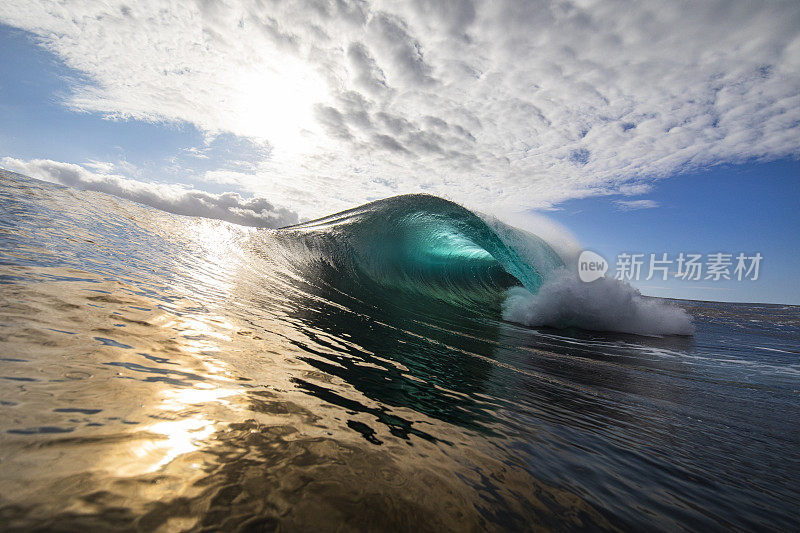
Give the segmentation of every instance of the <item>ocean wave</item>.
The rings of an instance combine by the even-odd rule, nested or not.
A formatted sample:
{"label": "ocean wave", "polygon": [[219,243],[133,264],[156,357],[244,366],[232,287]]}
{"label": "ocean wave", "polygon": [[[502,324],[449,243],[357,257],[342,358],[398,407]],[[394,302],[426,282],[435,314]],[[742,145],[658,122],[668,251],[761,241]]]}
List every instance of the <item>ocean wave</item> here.
{"label": "ocean wave", "polygon": [[354,209],[284,229],[295,238],[304,239],[309,249],[315,249],[350,275],[363,275],[379,285],[426,295],[495,311],[499,305],[504,319],[531,326],[569,327],[644,335],[691,335],[693,330],[690,318],[683,310],[657,299],[646,298],[629,285],[605,278],[589,283],[582,283],[555,250],[562,247],[557,243],[549,243],[532,233],[507,225],[492,217],[480,216],[455,203],[431,195],[403,195],[370,203]]}

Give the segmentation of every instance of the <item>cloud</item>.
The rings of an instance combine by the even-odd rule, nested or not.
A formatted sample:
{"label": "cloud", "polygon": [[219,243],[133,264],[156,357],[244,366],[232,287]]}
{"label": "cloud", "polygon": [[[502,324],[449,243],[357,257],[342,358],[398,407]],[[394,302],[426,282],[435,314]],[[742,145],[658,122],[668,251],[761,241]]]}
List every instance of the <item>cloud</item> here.
{"label": "cloud", "polygon": [[370,54],[367,48],[361,43],[351,43],[347,50],[347,55],[355,74],[354,82],[367,92],[373,94],[380,94],[388,89],[383,71],[377,65],[376,61]]}
{"label": "cloud", "polygon": [[374,46],[379,56],[390,69],[390,73],[397,82],[401,83],[406,82],[417,85],[432,85],[435,81],[431,76],[433,68],[425,62],[421,43],[409,34],[406,22],[401,18],[395,15],[379,11],[370,18],[366,27],[366,32]]}
{"label": "cloud", "polygon": [[164,3],[156,0],[124,4],[116,0],[83,2],[64,9],[49,1],[7,0],[0,4],[0,21],[32,32],[40,43],[93,82],[75,86],[64,103],[72,109],[128,119],[188,122],[208,132],[227,132],[273,146],[238,184],[312,217],[388,194],[425,191],[491,212],[551,206],[566,199],[646,190],[654,179],[714,164],[800,156],[800,5],[795,1],[760,3],[724,0],[701,2],[491,2],[416,0],[407,2],[328,0],[253,3],[246,1]]}
{"label": "cloud", "polygon": [[618,209],[625,211],[634,210],[655,208],[660,206],[656,201],[648,199],[641,199],[639,200],[618,200],[614,201],[614,202]]}
{"label": "cloud", "polygon": [[242,225],[273,228],[298,223],[298,215],[293,211],[275,206],[264,198],[254,198],[246,199],[233,192],[214,194],[187,188],[183,186],[148,183],[111,173],[116,165],[93,161],[90,166],[95,172],[80,165],[39,159],[28,161],[5,157],[0,160],[3,168],[33,177],[83,190],[98,191],[157,208],[174,214],[218,219]]}

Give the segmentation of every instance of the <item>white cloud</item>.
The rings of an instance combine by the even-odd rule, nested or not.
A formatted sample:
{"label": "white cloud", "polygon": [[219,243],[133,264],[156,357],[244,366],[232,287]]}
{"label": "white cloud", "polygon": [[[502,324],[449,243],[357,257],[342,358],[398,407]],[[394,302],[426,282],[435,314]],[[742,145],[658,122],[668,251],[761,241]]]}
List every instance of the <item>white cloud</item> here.
{"label": "white cloud", "polygon": [[655,208],[659,206],[659,205],[656,201],[648,199],[642,199],[638,200],[617,200],[614,202],[618,209],[625,211],[632,210],[646,209]]}
{"label": "white cloud", "polygon": [[508,0],[491,2],[417,0],[408,2],[323,0],[254,3],[240,0],[165,3],[154,0],[126,3],[111,0],[66,4],[27,0],[5,0],[0,6],[0,21],[36,33],[42,44],[96,82],[91,86],[77,86],[66,103],[72,108],[128,118],[190,122],[209,132],[227,132],[266,141],[275,147],[251,173],[236,178],[241,187],[297,209],[305,216],[317,215],[379,197],[406,192],[432,192],[490,212],[546,206],[571,198],[646,190],[652,179],[714,163],[800,155],[800,3],[793,1],[767,3],[723,0],[700,2],[525,2]]}
{"label": "white cloud", "polygon": [[2,167],[25,175],[83,190],[98,191],[154,207],[175,214],[219,219],[243,225],[274,228],[299,222],[297,213],[284,208],[276,207],[264,198],[245,199],[233,192],[213,194],[188,188],[183,186],[142,182],[112,173],[115,164],[93,161],[90,166],[98,172],[93,172],[81,165],[45,160],[25,161],[4,156],[0,161]]}

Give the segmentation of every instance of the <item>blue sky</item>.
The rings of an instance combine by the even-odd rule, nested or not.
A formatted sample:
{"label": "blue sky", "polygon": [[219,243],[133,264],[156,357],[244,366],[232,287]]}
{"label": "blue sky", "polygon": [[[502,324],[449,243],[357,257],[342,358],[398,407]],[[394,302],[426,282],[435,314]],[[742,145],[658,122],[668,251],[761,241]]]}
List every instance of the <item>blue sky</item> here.
{"label": "blue sky", "polygon": [[337,4],[321,13],[298,6],[264,14],[234,0],[225,12],[191,2],[147,14],[146,7],[86,4],[65,15],[46,2],[9,2],[0,7],[0,124],[1,166],[41,178],[120,195],[180,212],[268,226],[321,215],[381,197],[410,192],[436,193],[485,212],[518,214],[536,209],[570,229],[585,247],[603,254],[613,266],[618,253],[762,253],[759,281],[695,282],[677,280],[633,283],[645,293],[669,297],[800,304],[800,284],[796,280],[800,195],[800,9],[791,1],[760,8],[744,3],[711,3],[686,9],[643,2],[633,10],[610,2],[604,10],[552,4],[534,13],[517,1],[488,6],[467,1],[456,4]]}
{"label": "blue sky", "polygon": [[566,201],[548,215],[570,229],[586,247],[601,254],[608,262],[613,272],[619,253],[645,253],[645,266],[651,253],[668,253],[668,259],[676,259],[680,252],[706,255],[719,252],[752,256],[758,252],[763,256],[757,281],[691,281],[672,278],[633,283],[645,294],[675,298],[800,304],[800,283],[798,276],[800,257],[800,164],[796,159],[714,167],[661,180],[646,197],[658,205],[651,208],[624,210],[614,203],[622,198],[613,196]]}

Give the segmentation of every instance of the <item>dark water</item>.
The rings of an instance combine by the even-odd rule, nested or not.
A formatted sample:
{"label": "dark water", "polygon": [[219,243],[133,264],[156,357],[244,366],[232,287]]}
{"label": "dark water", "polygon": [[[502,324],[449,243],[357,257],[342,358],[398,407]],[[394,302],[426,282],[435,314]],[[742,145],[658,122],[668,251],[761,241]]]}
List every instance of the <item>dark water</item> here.
{"label": "dark water", "polygon": [[[329,233],[308,237],[178,217],[99,194],[71,190],[4,173],[0,177],[0,526],[4,529],[285,530],[614,530],[793,530],[800,519],[800,308],[783,306],[680,302],[695,320],[695,336],[654,338],[573,330],[533,329],[503,321],[491,296],[514,282],[511,274],[468,245],[440,250],[443,236],[429,241],[437,256],[414,272],[389,268],[410,258],[383,258],[370,266],[396,281],[381,288],[331,256]],[[448,281],[414,292],[407,287],[444,270]],[[441,235],[465,234],[449,222]],[[459,297],[441,298],[448,286]]]}

